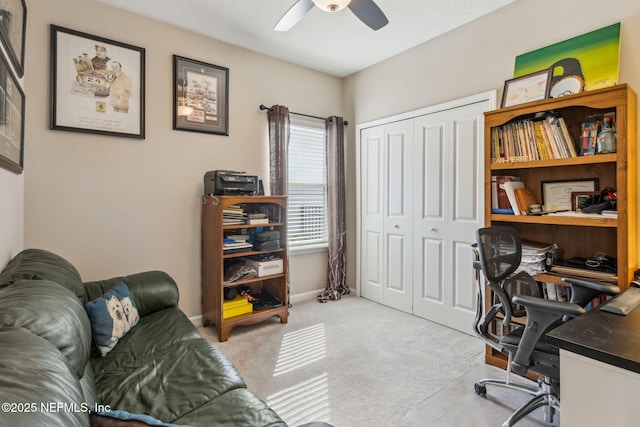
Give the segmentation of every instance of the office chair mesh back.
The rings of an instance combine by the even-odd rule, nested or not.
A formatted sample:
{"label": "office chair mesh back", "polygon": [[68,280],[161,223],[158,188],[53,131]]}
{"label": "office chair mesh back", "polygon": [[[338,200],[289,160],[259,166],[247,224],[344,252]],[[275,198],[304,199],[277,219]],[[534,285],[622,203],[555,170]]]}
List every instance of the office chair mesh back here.
{"label": "office chair mesh back", "polygon": [[527,273],[523,271],[513,274],[520,267],[522,252],[522,245],[520,236],[514,228],[509,226],[493,226],[477,230],[477,240],[482,270],[494,293],[494,299],[504,295],[500,300],[504,305],[502,309],[505,316],[505,324],[509,323],[512,317],[521,317],[526,315],[524,307],[513,303],[511,298],[515,295],[527,295],[540,297],[540,291],[537,282]]}
{"label": "office chair mesh back", "polygon": [[512,227],[502,226],[494,226],[481,229],[477,231],[478,249],[483,272],[486,278],[489,282],[496,283],[500,282],[509,276],[519,267],[522,253],[520,237]]}

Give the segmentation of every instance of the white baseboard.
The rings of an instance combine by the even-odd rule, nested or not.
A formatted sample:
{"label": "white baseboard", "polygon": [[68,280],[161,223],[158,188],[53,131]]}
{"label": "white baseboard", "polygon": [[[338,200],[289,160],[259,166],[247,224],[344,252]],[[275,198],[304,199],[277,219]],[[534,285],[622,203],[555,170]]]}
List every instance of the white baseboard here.
{"label": "white baseboard", "polygon": [[189,316],[189,320],[197,327],[203,326],[202,325],[202,314],[190,317]]}
{"label": "white baseboard", "polygon": [[[309,300],[317,299],[315,298],[325,289],[319,289],[303,293],[292,295],[290,295],[290,303],[293,304]],[[188,318],[192,323],[198,327],[202,325],[202,314],[194,316]],[[356,294],[356,290],[351,287],[351,294]]]}

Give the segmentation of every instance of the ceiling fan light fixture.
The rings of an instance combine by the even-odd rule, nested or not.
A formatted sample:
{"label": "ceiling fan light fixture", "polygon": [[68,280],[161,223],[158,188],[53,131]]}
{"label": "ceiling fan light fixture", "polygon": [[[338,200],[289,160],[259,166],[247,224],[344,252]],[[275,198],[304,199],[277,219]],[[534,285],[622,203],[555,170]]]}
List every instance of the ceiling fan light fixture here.
{"label": "ceiling fan light fixture", "polygon": [[312,0],[315,5],[322,10],[328,12],[336,12],[341,10],[348,6],[351,0]]}

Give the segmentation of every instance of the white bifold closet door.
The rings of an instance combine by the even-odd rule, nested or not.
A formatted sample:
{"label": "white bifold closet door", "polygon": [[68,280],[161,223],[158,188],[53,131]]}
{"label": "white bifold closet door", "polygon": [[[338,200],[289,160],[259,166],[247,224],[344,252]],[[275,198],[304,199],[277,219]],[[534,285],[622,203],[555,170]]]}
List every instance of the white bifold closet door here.
{"label": "white bifold closet door", "polygon": [[475,230],[483,226],[483,112],[495,107],[495,99],[488,98],[455,105],[415,117],[361,129],[359,145],[359,192],[360,196],[359,265],[360,291],[362,296],[403,311],[470,333],[475,311],[475,283],[471,261],[473,257],[470,247],[474,240]]}
{"label": "white bifold closet door", "polygon": [[412,153],[413,143],[413,120],[407,120],[363,130],[361,136],[361,192],[366,200],[363,200],[363,226],[362,235],[364,256],[362,258],[362,280],[367,285],[360,287],[362,296],[406,312],[412,313],[413,285],[412,281],[413,261],[412,223],[413,219],[413,178],[409,172],[413,167]]}

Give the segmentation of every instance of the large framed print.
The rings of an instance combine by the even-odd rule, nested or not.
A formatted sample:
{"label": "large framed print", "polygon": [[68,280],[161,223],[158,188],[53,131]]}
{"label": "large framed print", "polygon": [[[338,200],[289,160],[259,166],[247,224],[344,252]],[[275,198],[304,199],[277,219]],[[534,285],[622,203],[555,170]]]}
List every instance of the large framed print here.
{"label": "large framed print", "polygon": [[0,0],[0,37],[11,60],[18,77],[22,77],[24,73],[25,38],[27,9],[24,0]]}
{"label": "large framed print", "polygon": [[23,171],[24,141],[24,124],[25,96],[3,55],[0,55],[1,58],[0,63],[0,166],[6,169],[19,174]]}
{"label": "large framed print", "polygon": [[228,122],[228,105],[229,69],[222,67],[174,55],[174,112],[173,129],[214,134],[229,135]]}
{"label": "large framed print", "polygon": [[144,139],[145,135],[145,49],[116,41],[52,25],[51,32],[51,129]]}

